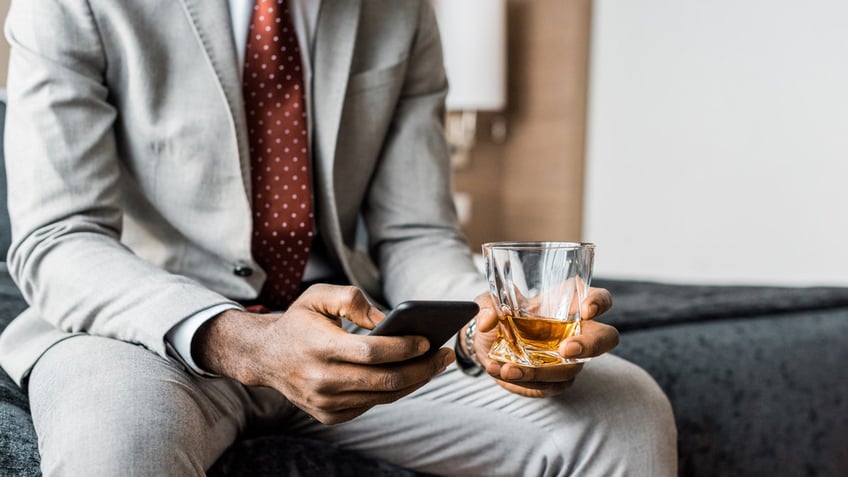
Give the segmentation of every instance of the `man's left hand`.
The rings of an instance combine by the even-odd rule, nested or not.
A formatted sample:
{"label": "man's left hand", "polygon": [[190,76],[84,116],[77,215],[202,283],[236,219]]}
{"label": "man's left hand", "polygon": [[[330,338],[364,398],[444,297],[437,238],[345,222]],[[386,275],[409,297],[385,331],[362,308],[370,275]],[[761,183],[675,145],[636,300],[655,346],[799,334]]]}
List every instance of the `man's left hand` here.
{"label": "man's left hand", "polygon": [[[498,315],[490,296],[488,293],[478,296],[475,300],[480,308],[477,318],[477,333],[474,340],[474,351],[481,364],[489,375],[496,379],[500,385],[511,392],[530,397],[547,397],[560,393],[569,387],[583,367],[582,363],[553,365],[541,367],[528,367],[512,363],[502,363],[488,357],[488,353],[498,334]],[[580,335],[567,338],[559,345],[559,353],[566,358],[590,358],[599,356],[616,347],[619,341],[619,332],[613,327],[593,320],[611,308],[612,304],[612,295],[604,288],[590,288],[589,294],[581,306],[582,328]]]}

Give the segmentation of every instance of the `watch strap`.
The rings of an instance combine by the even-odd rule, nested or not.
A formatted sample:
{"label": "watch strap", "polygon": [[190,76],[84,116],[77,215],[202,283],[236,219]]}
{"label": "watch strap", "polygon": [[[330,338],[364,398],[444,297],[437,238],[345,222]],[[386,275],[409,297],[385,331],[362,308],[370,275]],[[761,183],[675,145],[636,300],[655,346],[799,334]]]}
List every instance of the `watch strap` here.
{"label": "watch strap", "polygon": [[[455,350],[457,366],[466,374],[473,377],[476,377],[482,374],[484,370],[476,356],[474,349],[474,337],[476,333],[476,319],[472,319],[469,324],[465,329],[465,332],[458,335],[455,345]],[[465,343],[465,348],[470,351],[470,355],[466,353],[461,343]]]}

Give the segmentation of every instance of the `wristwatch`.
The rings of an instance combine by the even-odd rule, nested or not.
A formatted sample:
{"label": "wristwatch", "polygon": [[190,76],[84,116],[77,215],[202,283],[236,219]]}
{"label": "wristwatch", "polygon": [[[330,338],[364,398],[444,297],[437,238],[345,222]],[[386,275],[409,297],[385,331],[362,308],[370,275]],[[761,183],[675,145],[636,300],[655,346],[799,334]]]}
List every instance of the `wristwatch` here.
{"label": "wristwatch", "polygon": [[[473,341],[476,330],[476,319],[472,319],[469,323],[465,330],[464,336],[458,336],[455,345],[456,362],[461,371],[467,375],[474,377],[480,376],[484,370],[478,360],[474,351]],[[461,343],[464,341],[466,349],[470,350],[470,356],[464,351]]]}

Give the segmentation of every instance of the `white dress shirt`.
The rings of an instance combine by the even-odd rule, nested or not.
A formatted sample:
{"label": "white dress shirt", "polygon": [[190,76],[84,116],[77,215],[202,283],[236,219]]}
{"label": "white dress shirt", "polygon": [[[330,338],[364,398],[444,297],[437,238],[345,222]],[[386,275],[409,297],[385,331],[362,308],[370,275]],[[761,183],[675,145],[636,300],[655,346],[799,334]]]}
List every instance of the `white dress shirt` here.
{"label": "white dress shirt", "polygon": [[[311,91],[311,57],[321,0],[287,0],[289,5],[300,48],[306,98],[307,114],[312,118]],[[195,314],[176,325],[166,334],[166,339],[174,353],[195,372],[205,375],[210,375],[197,366],[191,354],[191,346],[194,335],[203,323],[228,309],[242,309],[235,305],[225,304],[212,307]],[[238,58],[239,71],[243,71],[247,37],[255,0],[228,0],[234,41]],[[304,274],[304,280],[310,280],[331,275],[332,270],[321,257],[312,254],[308,260]],[[309,134],[311,138],[311,121],[309,121]]]}

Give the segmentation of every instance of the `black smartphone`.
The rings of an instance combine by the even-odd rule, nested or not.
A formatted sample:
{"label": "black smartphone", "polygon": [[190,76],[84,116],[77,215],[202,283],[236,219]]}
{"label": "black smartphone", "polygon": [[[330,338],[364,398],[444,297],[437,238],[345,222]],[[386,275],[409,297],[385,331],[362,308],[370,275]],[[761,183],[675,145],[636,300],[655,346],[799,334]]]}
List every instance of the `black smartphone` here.
{"label": "black smartphone", "polygon": [[479,309],[478,305],[472,301],[405,301],[392,310],[376,328],[369,335],[382,336],[403,336],[414,335],[426,337],[430,344],[430,351],[437,350],[468,322],[476,315]]}

